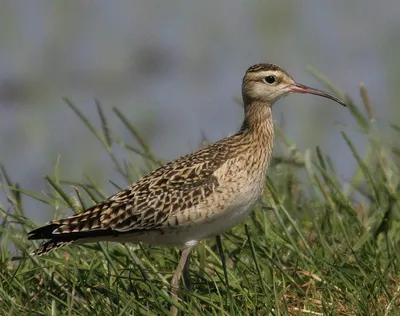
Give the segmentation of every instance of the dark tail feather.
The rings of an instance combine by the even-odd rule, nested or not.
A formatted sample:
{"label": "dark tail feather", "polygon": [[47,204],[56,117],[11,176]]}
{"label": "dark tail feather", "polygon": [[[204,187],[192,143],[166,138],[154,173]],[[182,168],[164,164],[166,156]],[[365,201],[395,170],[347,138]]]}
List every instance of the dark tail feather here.
{"label": "dark tail feather", "polygon": [[53,231],[61,225],[59,224],[49,224],[44,226],[43,226],[36,229],[28,233],[29,236],[28,237],[29,240],[42,239],[49,239],[53,238]]}
{"label": "dark tail feather", "polygon": [[111,229],[101,229],[85,231],[79,231],[75,232],[67,231],[63,233],[54,233],[59,227],[65,225],[60,223],[52,223],[38,228],[28,233],[28,240],[45,239],[50,239],[45,242],[36,250],[31,255],[43,255],[48,253],[63,246],[67,245],[79,240],[84,240],[88,238],[98,238],[101,242],[102,237],[111,236],[117,237],[120,233]]}
{"label": "dark tail feather", "polygon": [[31,255],[40,256],[48,253],[59,248],[72,243],[76,240],[70,237],[72,236],[57,236],[57,239],[53,234],[54,230],[58,228],[61,224],[50,224],[40,227],[28,233],[29,234],[28,238],[29,240],[42,239],[51,239],[43,243],[38,249],[31,253]]}

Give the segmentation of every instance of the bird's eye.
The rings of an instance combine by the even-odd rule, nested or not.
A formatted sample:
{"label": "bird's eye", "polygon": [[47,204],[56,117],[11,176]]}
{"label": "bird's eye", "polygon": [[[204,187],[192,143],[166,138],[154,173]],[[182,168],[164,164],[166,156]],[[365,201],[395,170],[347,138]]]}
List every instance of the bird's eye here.
{"label": "bird's eye", "polygon": [[272,84],[276,82],[277,80],[276,76],[272,75],[271,75],[264,77],[264,80],[263,78],[264,82],[266,82],[268,84]]}

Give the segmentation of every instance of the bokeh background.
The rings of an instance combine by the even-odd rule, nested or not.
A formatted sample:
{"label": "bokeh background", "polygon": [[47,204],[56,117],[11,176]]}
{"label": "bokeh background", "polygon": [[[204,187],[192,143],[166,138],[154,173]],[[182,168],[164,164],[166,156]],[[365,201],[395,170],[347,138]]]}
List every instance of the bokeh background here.
{"label": "bokeh background", "polygon": [[[163,0],[122,1],[0,0],[0,160],[12,178],[24,188],[40,194],[46,190],[44,175],[53,173],[59,155],[61,179],[83,182],[85,173],[103,185],[107,193],[114,193],[109,178],[121,186],[125,185],[101,145],[62,100],[63,95],[70,98],[90,119],[100,126],[93,98],[100,99],[113,131],[128,143],[135,143],[130,134],[112,112],[112,107],[118,107],[142,133],[159,158],[172,159],[197,148],[204,134],[209,140],[214,141],[235,132],[242,120],[242,110],[233,100],[240,95],[240,84],[244,72],[251,64],[266,61],[281,65],[300,82],[318,88],[324,87],[305,70],[309,67],[317,69],[344,91],[361,107],[359,84],[364,81],[381,126],[399,122],[400,78],[400,4],[399,0],[271,1],[209,0],[195,1]],[[344,128],[362,153],[366,140],[354,128],[353,119],[346,110],[331,101],[311,96],[291,96],[280,101],[274,108],[275,120],[301,149],[320,147],[333,158],[343,182],[349,177],[357,166],[339,131]],[[53,218],[52,210],[29,198],[24,198],[28,216],[38,222]],[[7,206],[5,195],[0,192],[0,205]]]}

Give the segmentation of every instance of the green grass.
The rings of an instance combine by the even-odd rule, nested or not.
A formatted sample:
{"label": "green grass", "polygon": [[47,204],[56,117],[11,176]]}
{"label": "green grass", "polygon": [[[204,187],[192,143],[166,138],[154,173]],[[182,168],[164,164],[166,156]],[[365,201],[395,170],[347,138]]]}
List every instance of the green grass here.
{"label": "green grass", "polygon": [[[364,87],[361,90],[364,107],[356,107],[348,97],[349,113],[355,118],[355,128],[368,139],[368,147],[364,156],[357,152],[350,138],[342,130],[342,136],[358,165],[358,169],[345,186],[339,177],[331,160],[318,149],[313,153],[301,151],[277,128],[277,141],[286,154],[274,158],[266,184],[266,192],[262,202],[256,207],[247,221],[222,236],[225,267],[221,262],[216,240],[209,239],[198,245],[193,253],[190,269],[191,288],[182,287],[179,302],[172,302],[168,285],[179,258],[179,250],[174,248],[154,247],[141,244],[116,244],[98,243],[81,246],[70,246],[39,258],[29,256],[29,252],[38,245],[27,240],[27,232],[38,225],[25,217],[23,199],[32,198],[61,210],[72,209],[77,210],[103,199],[106,194],[89,179],[85,184],[62,181],[58,175],[58,163],[53,175],[47,176],[47,195],[26,191],[11,180],[11,176],[2,167],[1,180],[8,199],[0,206],[1,222],[0,315],[168,315],[171,304],[175,304],[182,315],[372,315],[400,315],[399,278],[400,261],[399,188],[400,145],[384,138],[376,125],[375,118]],[[66,98],[66,102],[102,144],[114,163],[114,167],[129,183],[141,176],[141,172],[128,162],[119,160],[113,151],[119,146],[133,157],[140,156],[145,160],[147,169],[151,170],[160,163],[141,136],[120,111],[114,110],[116,115],[132,134],[140,148],[135,148],[122,142],[111,130],[98,102],[97,107],[101,123],[100,129],[96,127]],[[392,132],[400,134],[400,125],[391,125]],[[11,260],[16,253],[22,257],[17,260]]]}

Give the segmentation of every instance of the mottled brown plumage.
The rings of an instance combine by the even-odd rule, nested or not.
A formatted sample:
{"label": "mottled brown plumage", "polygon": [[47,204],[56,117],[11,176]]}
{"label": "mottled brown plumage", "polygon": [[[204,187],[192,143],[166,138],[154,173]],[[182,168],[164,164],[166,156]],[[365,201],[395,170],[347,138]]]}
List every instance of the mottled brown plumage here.
{"label": "mottled brown plumage", "polygon": [[240,130],[232,136],[223,139],[198,151],[187,155],[158,168],[124,190],[113,195],[106,200],[90,208],[70,217],[53,221],[29,233],[29,239],[49,239],[34,254],[41,255],[72,242],[111,241],[123,242],[128,241],[158,244],[179,245],[184,248],[179,265],[172,280],[172,287],[175,298],[182,270],[192,247],[202,239],[222,233],[244,220],[263,191],[264,183],[273,148],[274,134],[271,106],[281,97],[293,92],[314,94],[329,98],[343,105],[343,102],[324,92],[298,84],[281,68],[272,64],[257,64],[248,69],[243,79],[242,90],[245,116]]}
{"label": "mottled brown plumage", "polygon": [[[83,239],[101,237],[106,240],[117,240],[125,234],[141,236],[145,231],[159,231],[161,235],[166,230],[191,224],[190,219],[196,211],[192,209],[201,203],[207,204],[207,198],[217,191],[220,185],[218,180],[229,181],[234,180],[236,174],[240,174],[242,170],[236,170],[238,165],[240,169],[244,164],[250,164],[252,168],[246,171],[245,177],[252,177],[249,171],[258,171],[257,165],[261,163],[266,164],[272,149],[273,131],[272,126],[255,139],[253,133],[249,133],[248,128],[243,128],[235,135],[220,141],[191,154],[184,156],[153,171],[126,189],[111,196],[106,200],[86,210],[65,219],[51,221],[47,225],[30,232],[29,239],[52,239],[36,251],[37,255],[44,254],[62,245]],[[225,163],[227,172],[221,175],[216,171]],[[264,129],[263,125],[269,121],[260,117],[260,128]],[[257,150],[256,144],[260,145],[267,150]],[[260,154],[252,156],[249,160],[249,151]],[[266,109],[264,115],[270,115],[270,110]],[[231,192],[236,195],[236,189]],[[198,218],[203,215],[197,214]]]}

